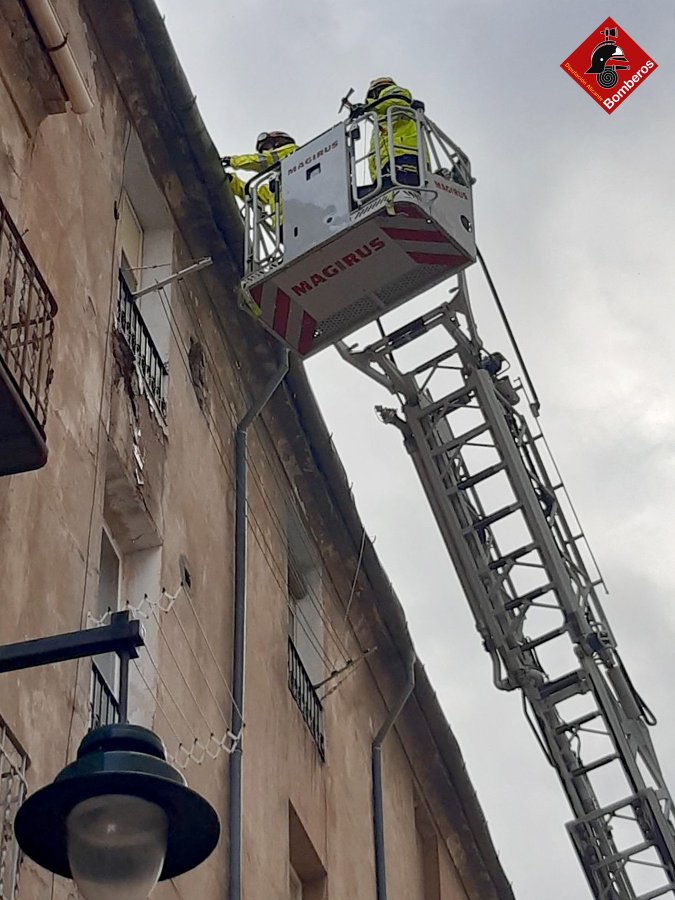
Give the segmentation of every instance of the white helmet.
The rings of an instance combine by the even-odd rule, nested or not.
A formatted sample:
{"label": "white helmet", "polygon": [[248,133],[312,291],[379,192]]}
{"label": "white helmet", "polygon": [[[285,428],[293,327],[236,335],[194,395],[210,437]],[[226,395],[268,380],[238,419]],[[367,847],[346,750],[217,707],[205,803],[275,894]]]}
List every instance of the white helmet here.
{"label": "white helmet", "polygon": [[395,84],[394,80],[388,76],[381,76],[372,80],[368,88],[366,95],[366,102],[368,102],[376,99],[385,87],[390,86]]}
{"label": "white helmet", "polygon": [[259,134],[256,140],[256,148],[259,153],[264,149],[273,149],[290,144],[295,143],[294,139],[287,133],[280,131],[273,131],[271,132],[263,132]]}

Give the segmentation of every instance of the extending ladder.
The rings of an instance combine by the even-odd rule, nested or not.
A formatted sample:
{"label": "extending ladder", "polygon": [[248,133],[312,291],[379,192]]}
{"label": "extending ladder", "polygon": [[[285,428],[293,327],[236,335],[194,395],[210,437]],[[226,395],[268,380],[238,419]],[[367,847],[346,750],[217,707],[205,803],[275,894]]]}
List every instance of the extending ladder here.
{"label": "extending ladder", "polygon": [[[556,770],[575,816],[567,827],[594,898],[601,900],[648,900],[675,892],[675,821],[673,806],[648,730],[654,719],[633,686],[621,660],[597,591],[603,584],[535,417],[537,410],[527,404],[525,388],[504,375],[504,356],[486,353],[475,326],[464,275],[460,274],[452,299],[360,350],[337,344],[341,356],[400,398],[400,408],[377,407],[381,420],[399,428],[430,503],[492,665],[495,685],[501,690],[520,690],[527,718],[548,761]],[[404,370],[404,357],[414,363]]]}

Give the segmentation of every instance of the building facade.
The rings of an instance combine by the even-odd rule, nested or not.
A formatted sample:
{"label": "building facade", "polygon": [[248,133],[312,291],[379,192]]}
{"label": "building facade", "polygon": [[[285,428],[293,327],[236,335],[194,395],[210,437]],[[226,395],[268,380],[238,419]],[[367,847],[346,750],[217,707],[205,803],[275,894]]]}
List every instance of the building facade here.
{"label": "building facade", "polygon": [[[192,786],[217,808],[223,828],[219,846],[200,868],[156,888],[153,898],[232,899],[232,765],[241,770],[241,898],[336,899],[382,897],[383,879],[391,900],[508,900],[512,898],[459,750],[410,640],[402,610],[360,522],[347,482],[299,362],[285,371],[283,353],[237,305],[243,235],[239,212],[153,0],[7,0],[0,11],[0,476],[0,564],[3,577],[3,644],[104,624],[113,612],[128,608],[144,623],[145,645],[131,667],[130,720],[155,729]],[[3,675],[0,686],[3,827],[0,854],[0,900],[62,900],[77,896],[72,883],[47,873],[17,853],[10,825],[21,797],[54,779],[90,727],[117,719],[119,661],[110,655]],[[375,866],[373,758],[381,760],[384,864]],[[245,612],[243,668],[246,694],[236,702],[236,610]],[[240,470],[246,438],[245,486]]]}

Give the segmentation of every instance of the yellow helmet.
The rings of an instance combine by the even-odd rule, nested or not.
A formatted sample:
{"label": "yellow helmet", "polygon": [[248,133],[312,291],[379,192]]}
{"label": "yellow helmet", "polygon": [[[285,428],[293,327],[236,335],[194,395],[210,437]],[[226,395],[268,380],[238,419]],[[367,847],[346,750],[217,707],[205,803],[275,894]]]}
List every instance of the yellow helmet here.
{"label": "yellow helmet", "polygon": [[368,88],[366,95],[366,102],[374,100],[377,98],[385,87],[396,84],[390,76],[381,76],[372,80]]}

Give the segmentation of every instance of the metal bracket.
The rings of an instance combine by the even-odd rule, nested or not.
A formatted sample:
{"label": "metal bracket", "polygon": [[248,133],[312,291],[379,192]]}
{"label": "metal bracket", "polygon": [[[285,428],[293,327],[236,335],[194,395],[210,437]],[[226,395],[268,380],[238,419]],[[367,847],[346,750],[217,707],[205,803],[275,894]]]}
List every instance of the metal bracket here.
{"label": "metal bracket", "polygon": [[132,619],[129,610],[112,614],[109,626],[98,627],[0,646],[0,673],[9,672],[112,652],[116,652],[121,657],[138,658],[137,648],[145,645],[139,620]]}
{"label": "metal bracket", "polygon": [[166,286],[171,283],[179,281],[185,277],[211,265],[213,261],[211,257],[206,257],[199,260],[195,263],[165,278],[132,293],[132,297],[136,300],[145,295]]}

